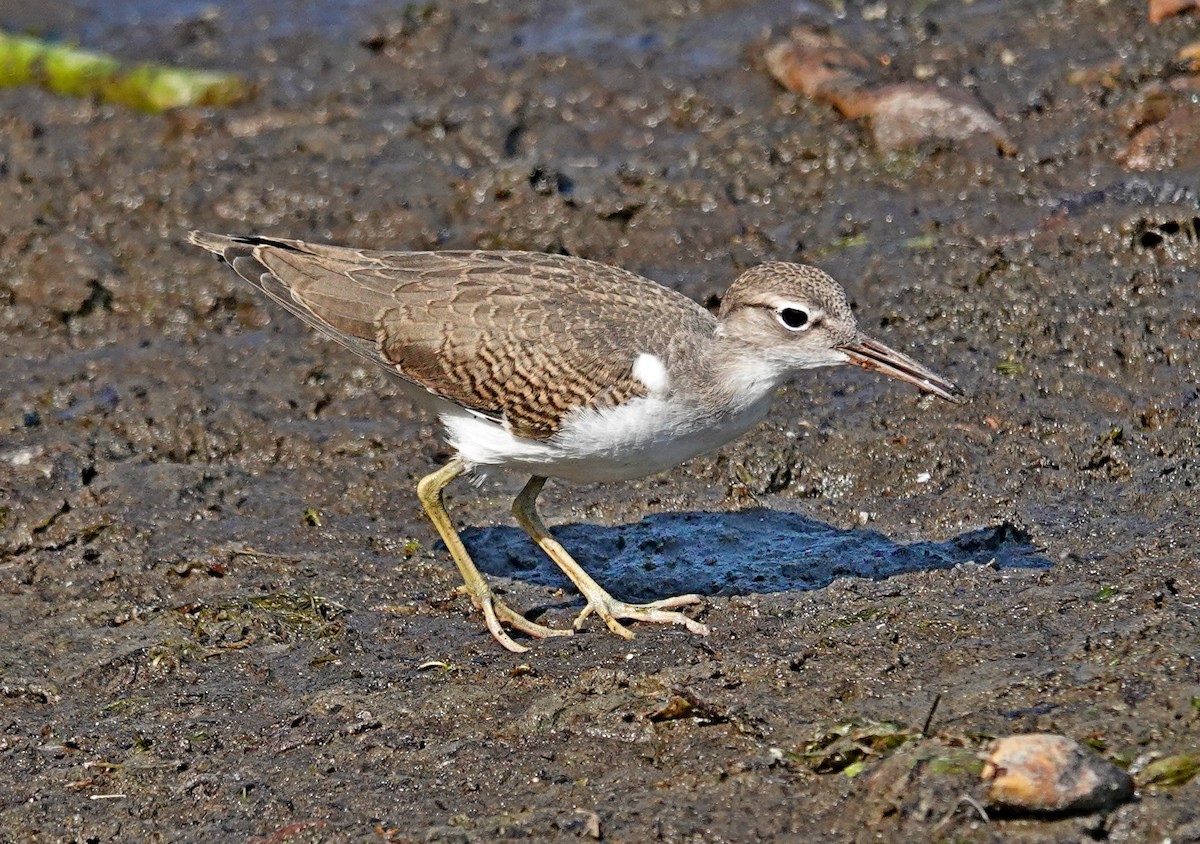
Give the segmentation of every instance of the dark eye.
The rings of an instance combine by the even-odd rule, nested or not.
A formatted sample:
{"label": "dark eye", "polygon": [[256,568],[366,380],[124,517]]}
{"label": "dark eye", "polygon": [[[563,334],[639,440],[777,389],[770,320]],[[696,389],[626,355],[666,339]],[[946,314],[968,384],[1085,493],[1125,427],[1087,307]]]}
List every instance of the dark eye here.
{"label": "dark eye", "polygon": [[778,316],[782,324],[787,328],[791,330],[798,330],[804,328],[809,322],[809,314],[805,311],[799,308],[785,307],[778,310]]}

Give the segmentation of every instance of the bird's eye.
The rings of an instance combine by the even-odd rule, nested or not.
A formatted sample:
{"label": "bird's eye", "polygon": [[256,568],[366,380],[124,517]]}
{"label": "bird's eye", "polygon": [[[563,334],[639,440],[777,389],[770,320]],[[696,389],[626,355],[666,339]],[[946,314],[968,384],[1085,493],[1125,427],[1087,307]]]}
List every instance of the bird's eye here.
{"label": "bird's eye", "polygon": [[804,310],[792,307],[785,307],[778,310],[777,314],[780,321],[784,326],[790,330],[797,331],[803,329],[809,324],[809,314]]}

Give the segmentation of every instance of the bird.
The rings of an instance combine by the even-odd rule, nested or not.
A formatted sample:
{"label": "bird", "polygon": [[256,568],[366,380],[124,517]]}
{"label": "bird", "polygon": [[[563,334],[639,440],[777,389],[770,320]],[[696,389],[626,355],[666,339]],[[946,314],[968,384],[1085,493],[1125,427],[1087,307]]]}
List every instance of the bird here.
{"label": "bird", "polygon": [[[194,233],[189,242],[214,254],[240,277],[306,323],[387,372],[412,401],[439,419],[453,456],[417,483],[417,496],[457,566],[464,587],[492,637],[510,652],[528,651],[508,630],[536,639],[576,633],[593,613],[618,637],[634,637],[626,622],[674,623],[702,636],[710,629],[680,609],[703,602],[695,593],[635,604],[613,597],[574,560],[545,526],[535,504],[548,478],[577,482],[616,482],[656,474],[739,437],[765,418],[780,387],[802,369],[851,364],[908,382],[951,403],[963,400],[961,388],[906,355],[868,337],[859,328],[844,289],[825,272],[807,265],[770,261],[744,271],[726,291],[715,314],[684,295],[624,269],[579,257],[507,250],[378,251],[271,237]],[[472,559],[444,506],[443,491],[456,477],[496,471],[511,471],[529,478],[511,505],[516,522],[574,584],[586,602],[571,628],[549,628],[528,618],[498,597]]]}

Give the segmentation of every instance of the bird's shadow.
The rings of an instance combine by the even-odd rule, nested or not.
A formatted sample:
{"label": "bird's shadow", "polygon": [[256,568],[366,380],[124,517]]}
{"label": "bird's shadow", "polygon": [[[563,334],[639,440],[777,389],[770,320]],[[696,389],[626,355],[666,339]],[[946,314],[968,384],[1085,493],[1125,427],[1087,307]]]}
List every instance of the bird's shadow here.
{"label": "bird's shadow", "polygon": [[[762,509],[735,512],[693,512],[652,514],[640,522],[613,526],[567,524],[550,529],[576,560],[609,591],[628,600],[645,601],[676,594],[729,595],[818,589],[841,577],[880,579],[907,572],[943,569],[966,563],[990,563],[1003,568],[1049,568],[1052,564],[1024,531],[1007,522],[968,532],[946,541],[900,544],[872,530],[844,530],[798,514]],[[567,580],[524,532],[514,527],[465,528],[461,535],[484,573],[555,586],[567,586]]]}

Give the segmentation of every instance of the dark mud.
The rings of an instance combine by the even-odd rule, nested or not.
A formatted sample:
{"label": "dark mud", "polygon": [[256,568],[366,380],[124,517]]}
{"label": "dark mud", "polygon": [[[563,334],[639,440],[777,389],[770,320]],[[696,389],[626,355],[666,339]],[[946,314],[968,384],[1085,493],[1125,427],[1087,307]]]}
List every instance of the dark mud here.
{"label": "dark mud", "polygon": [[[152,5],[6,3],[0,26],[75,39],[128,57],[244,71],[262,85],[258,102],[228,112],[143,115],[25,90],[0,91],[0,779],[0,838],[13,841],[205,840],[238,841],[755,840],[1200,841],[1200,782],[1142,787],[1136,800],[1107,815],[1042,819],[979,814],[978,755],[988,736],[1039,730],[1068,733],[1137,772],[1158,756],[1200,751],[1197,485],[1200,480],[1200,299],[1195,200],[1200,146],[1186,131],[1157,146],[1158,165],[1133,172],[1123,150],[1152,107],[1190,107],[1179,49],[1198,37],[1187,18],[1149,27],[1141,3],[805,5],[722,1],[655,4],[350,4],[341,16],[314,2],[283,18],[266,3],[181,4],[166,18]],[[182,239],[189,228],[268,233],[391,248],[501,247],[561,251],[619,264],[709,301],[744,267],[770,258],[815,262],[847,284],[865,328],[965,385],[972,401],[949,407],[863,372],[815,371],[786,390],[769,421],[742,441],[663,476],[608,487],[549,487],[543,512],[600,581],[633,599],[699,589],[710,638],[642,626],[628,643],[591,624],[576,638],[539,642],[523,657],[500,650],[455,590],[456,575],[414,498],[414,481],[447,456],[436,432],[375,373],[255,297]],[[777,87],[760,64],[761,50],[803,16],[905,75],[969,86],[999,117],[1018,152],[968,142],[880,154],[861,127]],[[564,626],[580,604],[507,520],[519,478],[455,487],[450,507],[508,601]]]}

